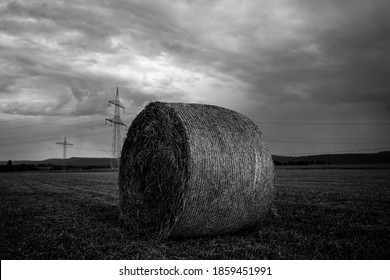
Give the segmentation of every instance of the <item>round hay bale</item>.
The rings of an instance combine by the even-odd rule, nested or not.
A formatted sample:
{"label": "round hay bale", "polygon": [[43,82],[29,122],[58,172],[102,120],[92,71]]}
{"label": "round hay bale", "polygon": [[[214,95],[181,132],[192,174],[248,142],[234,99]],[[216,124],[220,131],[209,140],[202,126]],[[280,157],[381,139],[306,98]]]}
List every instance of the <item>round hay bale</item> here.
{"label": "round hay bale", "polygon": [[123,146],[119,174],[119,188],[121,217],[124,223],[137,233],[156,236],[164,239],[170,237],[174,238],[220,234],[232,232],[257,225],[267,213],[272,203],[274,190],[274,168],[272,159],[262,134],[258,127],[247,117],[231,110],[211,105],[152,102],[132,122]]}

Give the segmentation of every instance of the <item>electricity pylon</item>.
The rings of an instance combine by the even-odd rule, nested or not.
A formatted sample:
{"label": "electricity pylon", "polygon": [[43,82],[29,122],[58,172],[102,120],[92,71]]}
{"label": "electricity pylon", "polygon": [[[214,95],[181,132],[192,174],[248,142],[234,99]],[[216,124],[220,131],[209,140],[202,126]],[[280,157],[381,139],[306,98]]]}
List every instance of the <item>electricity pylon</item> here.
{"label": "electricity pylon", "polygon": [[108,102],[108,106],[110,106],[110,104],[114,105],[114,117],[112,118],[107,118],[105,123],[110,122],[110,125],[113,126],[112,149],[112,156],[110,164],[111,171],[112,170],[116,168],[119,168],[120,157],[122,144],[121,133],[121,128],[126,126],[122,121],[120,117],[120,108],[122,108],[124,113],[125,109],[125,108],[122,104],[119,99],[119,91],[117,86],[116,96],[115,100],[111,100]]}
{"label": "electricity pylon", "polygon": [[62,146],[63,146],[63,153],[62,168],[62,172],[65,172],[65,166],[66,166],[65,162],[67,155],[67,147],[69,146],[73,146],[73,144],[72,144],[66,140],[66,135],[63,142],[56,142],[57,145]]}

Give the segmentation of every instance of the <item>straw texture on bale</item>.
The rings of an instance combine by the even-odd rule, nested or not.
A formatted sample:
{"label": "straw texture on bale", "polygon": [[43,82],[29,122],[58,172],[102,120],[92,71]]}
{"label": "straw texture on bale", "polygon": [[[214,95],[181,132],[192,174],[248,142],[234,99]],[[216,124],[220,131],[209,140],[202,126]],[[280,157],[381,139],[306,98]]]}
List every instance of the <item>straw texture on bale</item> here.
{"label": "straw texture on bale", "polygon": [[221,234],[232,232],[258,225],[267,213],[272,203],[274,191],[274,168],[272,159],[262,134],[258,127],[248,118],[234,111],[212,105],[152,102],[132,122],[123,146],[119,174],[119,188],[121,217],[125,224],[137,233],[156,236],[164,239],[170,237],[175,238]]}

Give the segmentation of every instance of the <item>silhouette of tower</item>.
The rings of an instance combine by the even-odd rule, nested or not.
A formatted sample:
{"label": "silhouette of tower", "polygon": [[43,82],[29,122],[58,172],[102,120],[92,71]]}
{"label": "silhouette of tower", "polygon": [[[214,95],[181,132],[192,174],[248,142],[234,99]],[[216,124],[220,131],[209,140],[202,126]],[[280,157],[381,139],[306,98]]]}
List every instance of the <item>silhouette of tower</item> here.
{"label": "silhouette of tower", "polygon": [[62,168],[62,172],[65,172],[65,168],[66,166],[65,162],[67,155],[67,147],[69,146],[73,146],[73,144],[72,144],[66,140],[66,135],[63,142],[56,142],[57,145],[62,146],[63,146],[63,153]]}
{"label": "silhouette of tower", "polygon": [[108,104],[109,107],[111,103],[113,106],[114,104],[114,117],[112,118],[107,118],[105,123],[110,122],[110,125],[113,126],[112,147],[112,156],[110,164],[110,168],[113,170],[114,169],[119,168],[120,157],[122,144],[121,133],[121,128],[126,126],[122,121],[120,117],[120,108],[122,108],[125,112],[125,108],[122,104],[119,99],[119,91],[117,86],[116,96],[115,100],[110,100]]}

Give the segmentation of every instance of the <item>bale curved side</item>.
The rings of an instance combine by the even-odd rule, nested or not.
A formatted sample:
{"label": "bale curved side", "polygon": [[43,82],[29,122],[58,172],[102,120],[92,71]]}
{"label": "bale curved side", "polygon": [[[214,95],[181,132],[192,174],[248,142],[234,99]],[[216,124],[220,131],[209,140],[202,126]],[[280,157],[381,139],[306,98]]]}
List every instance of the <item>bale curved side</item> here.
{"label": "bale curved side", "polygon": [[228,233],[258,224],[267,212],[272,202],[274,190],[274,175],[272,159],[260,130],[250,119],[236,112],[223,108],[209,105],[155,102],[148,105],[133,122],[130,128],[122,150],[121,164],[119,180],[121,214],[125,222],[137,232],[148,232],[164,237],[178,237],[197,236]]}

